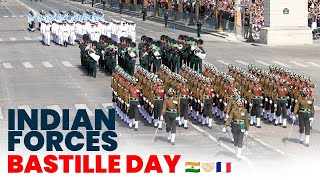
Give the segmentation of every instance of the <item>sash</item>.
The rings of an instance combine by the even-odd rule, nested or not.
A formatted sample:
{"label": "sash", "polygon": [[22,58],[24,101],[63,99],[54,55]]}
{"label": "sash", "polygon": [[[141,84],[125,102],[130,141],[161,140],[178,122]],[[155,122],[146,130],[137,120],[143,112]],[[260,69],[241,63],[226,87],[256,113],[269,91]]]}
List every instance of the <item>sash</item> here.
{"label": "sash", "polygon": [[284,97],[285,95],[286,97],[286,92],[284,90],[281,86],[278,86]]}
{"label": "sash", "polygon": [[234,87],[230,86],[228,86],[228,89],[234,93],[235,95]]}
{"label": "sash", "polygon": [[130,88],[131,93],[132,91],[134,95],[135,93],[136,98],[140,100],[141,99],[140,96],[136,90],[132,85]]}
{"label": "sash", "polygon": [[260,90],[257,86],[254,86],[254,89],[258,92],[259,96],[262,96],[262,92]]}
{"label": "sash", "polygon": [[156,90],[163,99],[164,97],[164,95],[160,88],[156,88]]}
{"label": "sash", "polygon": [[206,89],[205,87],[206,93],[207,91],[212,99],[212,91],[208,88],[210,87],[206,87]]}
{"label": "sash", "polygon": [[188,93],[188,91],[185,91],[187,90],[183,87],[180,88],[181,92],[183,92],[186,96],[190,95]]}

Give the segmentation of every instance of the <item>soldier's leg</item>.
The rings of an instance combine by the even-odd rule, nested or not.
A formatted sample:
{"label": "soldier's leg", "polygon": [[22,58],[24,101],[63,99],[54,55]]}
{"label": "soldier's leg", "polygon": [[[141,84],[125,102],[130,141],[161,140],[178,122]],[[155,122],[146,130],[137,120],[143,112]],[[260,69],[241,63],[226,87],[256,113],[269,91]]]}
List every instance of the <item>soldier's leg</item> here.
{"label": "soldier's leg", "polygon": [[198,58],[195,58],[194,61],[194,69],[197,73],[198,72],[198,68],[199,64]]}
{"label": "soldier's leg", "polygon": [[244,132],[239,131],[238,138],[238,143],[237,154],[237,158],[241,158],[242,151],[243,141],[244,136]]}
{"label": "soldier's leg", "polygon": [[310,128],[311,130],[310,125],[309,117],[308,113],[303,113],[306,115],[304,115],[305,131],[305,143],[307,147],[309,147],[310,139]]}
{"label": "soldier's leg", "polygon": [[175,145],[175,141],[176,129],[176,123],[175,121],[176,117],[175,113],[172,113],[170,114],[171,118],[170,116],[171,130],[171,145]]}
{"label": "soldier's leg", "polygon": [[183,108],[182,112],[183,118],[184,129],[188,129],[188,119],[187,121],[188,115],[188,103],[186,99],[185,102],[183,104]]}
{"label": "soldier's leg", "polygon": [[171,124],[169,118],[169,113],[167,112],[164,117],[166,124],[166,130],[168,137],[167,135],[168,142],[171,142],[171,137],[172,139],[171,132]]}
{"label": "soldier's leg", "polygon": [[202,59],[199,58],[198,64],[199,68],[198,66],[199,70],[199,73],[202,74]]}
{"label": "soldier's leg", "polygon": [[256,127],[259,128],[261,128],[261,116],[260,112],[261,110],[261,106],[260,101],[262,100],[259,99],[257,100],[256,101],[256,111],[257,123]]}
{"label": "soldier's leg", "polygon": [[93,67],[92,72],[93,70],[92,74],[93,72],[93,77],[96,78],[97,68],[97,62],[95,61],[94,60],[93,65],[92,69]]}
{"label": "soldier's leg", "polygon": [[300,139],[300,143],[303,143],[304,139],[304,135],[305,123],[304,116],[303,114],[305,113],[301,112],[299,114],[299,127]]}
{"label": "soldier's leg", "polygon": [[282,112],[282,127],[285,128],[287,127],[287,106],[286,102],[283,102],[282,109],[283,109]]}
{"label": "soldier's leg", "polygon": [[276,126],[280,123],[281,109],[281,105],[279,101],[278,100],[277,105],[276,109],[277,107],[276,115],[275,126]]}

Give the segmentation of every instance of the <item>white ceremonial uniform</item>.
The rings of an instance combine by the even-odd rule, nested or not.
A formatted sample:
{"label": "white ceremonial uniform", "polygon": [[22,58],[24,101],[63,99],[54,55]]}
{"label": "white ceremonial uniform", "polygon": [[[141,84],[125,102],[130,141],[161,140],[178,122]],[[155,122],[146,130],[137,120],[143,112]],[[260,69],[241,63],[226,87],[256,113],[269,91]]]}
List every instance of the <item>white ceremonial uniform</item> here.
{"label": "white ceremonial uniform", "polygon": [[42,24],[41,27],[42,29],[42,26],[45,26],[44,31],[44,42],[45,44],[50,46],[51,36],[51,30],[50,32],[51,25],[49,24]]}
{"label": "white ceremonial uniform", "polygon": [[75,25],[73,24],[69,24],[69,28],[70,32],[68,39],[68,43],[72,45],[76,44],[75,43],[76,38]]}

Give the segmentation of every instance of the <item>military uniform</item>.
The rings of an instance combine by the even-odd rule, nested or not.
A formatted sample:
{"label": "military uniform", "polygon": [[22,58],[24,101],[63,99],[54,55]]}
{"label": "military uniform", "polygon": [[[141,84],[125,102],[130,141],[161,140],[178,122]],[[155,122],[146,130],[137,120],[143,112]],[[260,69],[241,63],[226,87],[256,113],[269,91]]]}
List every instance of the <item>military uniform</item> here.
{"label": "military uniform", "polygon": [[173,146],[175,144],[176,126],[175,119],[176,121],[177,113],[178,113],[177,110],[178,101],[173,96],[171,97],[166,97],[164,101],[162,112],[162,115],[164,115],[164,117],[166,124],[166,131],[168,134],[168,141],[170,141]]}
{"label": "military uniform", "polygon": [[307,146],[309,146],[310,132],[310,121],[313,121],[314,115],[314,100],[309,96],[303,96],[305,97],[300,97],[295,105],[294,111],[294,115],[297,115],[299,112],[299,123],[300,141],[301,143],[304,141],[303,134],[305,130],[305,142]]}

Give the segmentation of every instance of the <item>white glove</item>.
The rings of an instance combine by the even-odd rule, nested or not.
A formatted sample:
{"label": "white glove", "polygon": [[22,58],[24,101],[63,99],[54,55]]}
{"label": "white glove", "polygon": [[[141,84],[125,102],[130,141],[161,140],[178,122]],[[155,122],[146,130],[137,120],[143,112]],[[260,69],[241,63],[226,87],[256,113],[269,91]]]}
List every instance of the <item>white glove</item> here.
{"label": "white glove", "polygon": [[125,105],[129,108],[131,106],[128,104]]}
{"label": "white glove", "polygon": [[196,101],[199,103],[200,103],[200,100]]}
{"label": "white glove", "polygon": [[263,100],[263,96],[261,96],[260,99]]}
{"label": "white glove", "polygon": [[152,106],[151,102],[148,102],[149,105]]}
{"label": "white glove", "polygon": [[294,124],[295,120],[296,122],[296,118],[295,114],[292,118]]}
{"label": "white glove", "polygon": [[311,117],[310,119],[309,117],[309,121],[313,122],[314,119]]}
{"label": "white glove", "polygon": [[142,106],[138,105],[136,106],[139,108]]}
{"label": "white glove", "polygon": [[161,115],[160,118],[161,121],[163,121],[163,115]]}
{"label": "white glove", "polygon": [[191,95],[190,97],[191,101],[193,98]]}
{"label": "white glove", "polygon": [[277,108],[277,104],[274,104],[274,107]]}
{"label": "white glove", "polygon": [[252,107],[252,103],[250,103],[249,106]]}
{"label": "white glove", "polygon": [[247,100],[245,100],[245,104],[247,104]]}
{"label": "white glove", "polygon": [[224,127],[223,126],[222,132],[225,133],[226,132],[226,128]]}
{"label": "white glove", "polygon": [[150,101],[146,100],[147,103],[150,103],[148,102]]}
{"label": "white glove", "polygon": [[227,106],[227,103],[224,103],[224,106]]}
{"label": "white glove", "polygon": [[245,131],[244,135],[245,133],[245,136],[248,136],[248,131]]}
{"label": "white glove", "polygon": [[201,107],[205,106],[203,105],[205,104],[201,103]]}
{"label": "white glove", "polygon": [[144,102],[146,99],[146,97],[143,97]]}
{"label": "white glove", "polygon": [[222,99],[219,99],[219,102],[222,102]]}
{"label": "white glove", "polygon": [[287,100],[291,99],[289,98],[291,97],[287,96]]}
{"label": "white glove", "polygon": [[212,97],[215,97],[215,95],[216,94],[212,93]]}
{"label": "white glove", "polygon": [[271,99],[270,101],[269,101],[271,105],[273,101]]}
{"label": "white glove", "polygon": [[295,100],[295,103],[297,103],[297,100]]}
{"label": "white glove", "polygon": [[226,119],[230,118],[229,117],[229,115],[226,115]]}
{"label": "white glove", "polygon": [[291,98],[292,103],[294,100],[294,98]]}
{"label": "white glove", "polygon": [[286,105],[287,106],[288,106],[287,102]]}
{"label": "white glove", "polygon": [[154,106],[155,105],[151,104],[151,108],[154,108]]}
{"label": "white glove", "polygon": [[218,97],[216,98],[219,98],[219,94],[215,95]]}
{"label": "white glove", "polygon": [[265,98],[265,101],[268,102],[268,98]]}

